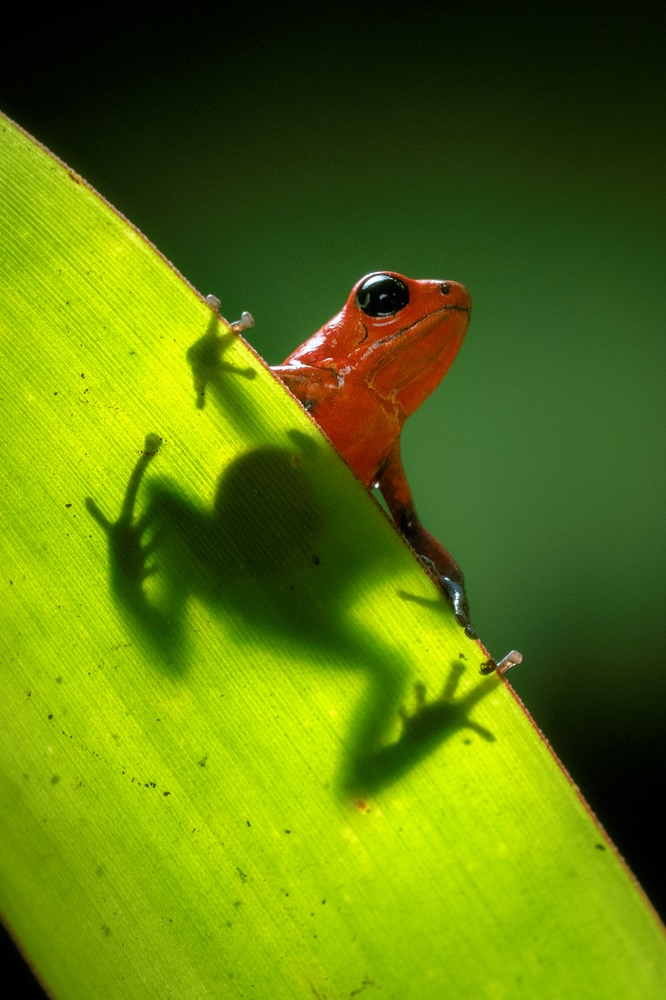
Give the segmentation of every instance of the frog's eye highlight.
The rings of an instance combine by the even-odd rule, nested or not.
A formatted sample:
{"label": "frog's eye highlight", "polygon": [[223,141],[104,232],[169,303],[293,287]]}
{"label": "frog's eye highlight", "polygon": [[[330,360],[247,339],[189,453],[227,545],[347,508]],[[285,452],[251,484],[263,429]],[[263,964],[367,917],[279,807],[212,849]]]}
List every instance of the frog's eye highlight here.
{"label": "frog's eye highlight", "polygon": [[375,274],[366,279],[359,288],[356,294],[356,301],[360,309],[367,315],[371,317],[386,317],[394,315],[406,306],[409,301],[409,291],[407,285],[399,279],[387,274]]}

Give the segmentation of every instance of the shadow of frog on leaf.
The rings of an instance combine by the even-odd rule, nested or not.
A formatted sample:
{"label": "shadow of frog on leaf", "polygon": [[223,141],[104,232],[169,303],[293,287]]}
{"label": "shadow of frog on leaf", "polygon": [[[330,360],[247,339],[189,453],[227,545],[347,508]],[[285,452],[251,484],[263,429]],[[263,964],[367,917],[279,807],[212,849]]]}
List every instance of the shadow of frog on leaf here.
{"label": "shadow of frog on leaf", "polygon": [[[468,710],[499,683],[495,675],[484,680],[459,701],[452,700],[464,668],[456,661],[439,697],[427,704],[424,685],[415,684],[416,708],[410,716],[404,708],[409,678],[415,672],[402,653],[353,616],[360,579],[377,568],[377,540],[365,538],[363,528],[352,525],[340,531],[340,513],[328,491],[336,459],[310,436],[298,430],[288,431],[284,445],[259,445],[239,455],[221,472],[210,507],[195,501],[171,481],[145,475],[159,453],[160,437],[147,434],[144,449],[131,472],[118,519],[112,522],[89,497],[85,506],[108,536],[111,590],[120,609],[156,648],[160,660],[176,677],[182,676],[189,659],[187,604],[194,597],[214,616],[210,628],[237,642],[282,642],[306,668],[309,657],[334,669],[364,671],[368,688],[345,737],[338,782],[344,795],[365,796],[399,778],[455,731],[467,727],[490,741],[492,734],[469,719]],[[209,381],[217,396],[236,369],[215,364],[214,346],[222,341],[212,326],[195,346],[206,347],[206,376],[196,367],[197,351],[188,352],[200,400]],[[134,513],[140,491],[144,502],[141,515]],[[401,717],[402,731],[396,735]]]}

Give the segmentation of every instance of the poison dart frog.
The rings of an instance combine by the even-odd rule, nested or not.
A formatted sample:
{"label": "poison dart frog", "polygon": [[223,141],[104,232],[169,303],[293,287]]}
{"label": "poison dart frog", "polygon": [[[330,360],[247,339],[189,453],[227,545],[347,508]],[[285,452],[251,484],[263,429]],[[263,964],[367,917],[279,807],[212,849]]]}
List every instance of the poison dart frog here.
{"label": "poison dart frog", "polygon": [[[414,280],[386,270],[365,276],[352,289],[344,308],[272,371],[308,411],[367,489],[379,487],[397,527],[435,580],[452,607],[456,619],[469,637],[477,638],[471,622],[462,571],[450,553],[425,529],[418,518],[401,459],[400,437],[405,421],[438,385],[453,362],[469,326],[472,300],[465,286],[454,281]],[[238,332],[255,323],[249,313],[244,313],[242,320],[231,326]],[[488,670],[495,669],[494,661],[488,661]]]}

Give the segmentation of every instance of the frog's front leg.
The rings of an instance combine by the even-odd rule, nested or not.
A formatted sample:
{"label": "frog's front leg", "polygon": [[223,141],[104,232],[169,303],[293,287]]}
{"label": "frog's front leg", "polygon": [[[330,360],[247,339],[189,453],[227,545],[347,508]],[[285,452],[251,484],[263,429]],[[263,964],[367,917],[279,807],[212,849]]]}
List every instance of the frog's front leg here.
{"label": "frog's front leg", "polygon": [[162,440],[157,434],[148,434],[145,439],[144,448],[133,469],[129,479],[118,518],[113,522],[103,513],[95,501],[89,497],[84,501],[87,510],[104,531],[107,537],[109,552],[110,581],[113,594],[121,606],[145,625],[163,625],[161,618],[148,600],[143,586],[145,579],[155,572],[155,567],[148,567],[147,561],[153,550],[155,543],[143,544],[143,537],[149,525],[148,514],[135,521],[135,508],[138,493],[148,466],[158,452]]}
{"label": "frog's front leg", "polygon": [[142,581],[152,572],[146,568],[146,557],[149,551],[141,542],[146,526],[145,519],[134,522],[134,510],[139,489],[147,468],[158,452],[163,439],[155,434],[148,434],[145,439],[144,447],[130,477],[117,521],[110,521],[91,497],[86,498],[85,504],[88,511],[107,534],[112,562],[116,569],[117,574],[125,578],[126,582],[140,586]]}
{"label": "frog's front leg", "polygon": [[[305,409],[317,420],[317,408],[322,401],[328,400],[339,391],[339,381],[333,369],[320,368],[298,364],[286,364],[278,366],[272,366],[271,370],[298,400]],[[324,427],[325,433],[328,428]]]}
{"label": "frog's front leg", "polygon": [[422,525],[416,513],[412,496],[403,467],[400,452],[400,439],[397,438],[378,476],[378,484],[395,522],[402,534],[434,577],[451,606],[457,621],[470,638],[476,638],[476,632],[471,624],[468,601],[462,571],[452,556]]}
{"label": "frog's front leg", "polygon": [[363,796],[376,791],[411,770],[436,749],[449,737],[461,729],[470,729],[488,741],[495,740],[492,732],[468,717],[471,708],[496,687],[499,679],[492,676],[477,684],[460,699],[455,698],[459,682],[464,672],[463,664],[454,663],[441,693],[431,701],[427,701],[425,684],[414,684],[415,710],[410,713],[404,707],[399,710],[402,721],[402,732],[394,742],[383,746],[368,740],[366,753],[356,761],[356,767],[345,789],[356,796]]}

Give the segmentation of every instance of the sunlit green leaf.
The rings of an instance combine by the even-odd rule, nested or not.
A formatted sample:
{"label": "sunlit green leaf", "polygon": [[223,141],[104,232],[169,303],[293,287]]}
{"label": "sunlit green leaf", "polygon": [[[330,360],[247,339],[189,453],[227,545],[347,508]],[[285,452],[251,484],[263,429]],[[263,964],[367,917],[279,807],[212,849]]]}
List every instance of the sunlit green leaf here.
{"label": "sunlit green leaf", "polygon": [[453,998],[662,998],[666,986],[664,939],[653,913],[505,683],[479,675],[484,651],[464,636],[429,578],[314,425],[259,361],[152,247],[77,177],[5,120],[0,126],[2,405],[0,424],[2,539],[0,797],[0,902],[8,925],[53,995],[62,998],[318,997]]}

